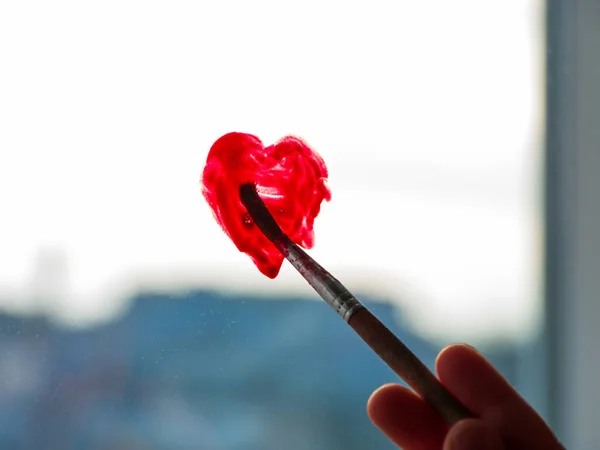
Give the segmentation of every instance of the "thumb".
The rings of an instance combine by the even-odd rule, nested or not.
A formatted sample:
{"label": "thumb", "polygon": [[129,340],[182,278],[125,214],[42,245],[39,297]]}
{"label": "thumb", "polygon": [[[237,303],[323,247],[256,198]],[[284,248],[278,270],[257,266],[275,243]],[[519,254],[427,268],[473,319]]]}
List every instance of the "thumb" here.
{"label": "thumb", "polygon": [[497,433],[486,425],[482,420],[476,419],[466,419],[461,421],[451,428],[446,437],[444,444],[443,450],[503,450],[504,447]]}

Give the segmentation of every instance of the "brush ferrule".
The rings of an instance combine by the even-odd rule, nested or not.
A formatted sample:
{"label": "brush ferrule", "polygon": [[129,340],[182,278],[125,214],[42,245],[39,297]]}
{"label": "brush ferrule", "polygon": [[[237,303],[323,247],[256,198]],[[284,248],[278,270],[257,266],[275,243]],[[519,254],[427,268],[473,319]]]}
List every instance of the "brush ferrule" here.
{"label": "brush ferrule", "polygon": [[240,186],[240,198],[253,220],[261,231],[276,247],[325,301],[347,322],[357,310],[364,308],[360,301],[355,297],[334,277],[307,254],[283,232],[256,191],[256,186],[250,182]]}
{"label": "brush ferrule", "polygon": [[321,266],[297,245],[284,235],[276,244],[286,258],[306,280],[326,303],[328,303],[347,323],[356,311],[364,307],[361,302],[344,287],[337,279]]}
{"label": "brush ferrule", "polygon": [[332,302],[327,302],[347,323],[354,313],[358,310],[364,307],[360,301],[349,292],[347,291],[334,298]]}

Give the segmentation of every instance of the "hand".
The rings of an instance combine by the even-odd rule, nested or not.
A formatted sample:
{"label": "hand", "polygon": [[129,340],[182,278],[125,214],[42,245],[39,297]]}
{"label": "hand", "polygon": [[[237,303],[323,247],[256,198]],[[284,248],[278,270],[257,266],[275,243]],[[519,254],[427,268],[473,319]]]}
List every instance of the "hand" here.
{"label": "hand", "polygon": [[372,421],[390,440],[405,450],[531,450],[535,449],[554,450],[565,450],[542,419],[483,356],[474,349],[465,345],[453,345],[443,350],[436,360],[436,370],[443,385],[476,415],[477,419],[464,419],[450,428],[424,400],[405,387],[394,384],[386,385],[375,391],[369,400],[367,410]]}

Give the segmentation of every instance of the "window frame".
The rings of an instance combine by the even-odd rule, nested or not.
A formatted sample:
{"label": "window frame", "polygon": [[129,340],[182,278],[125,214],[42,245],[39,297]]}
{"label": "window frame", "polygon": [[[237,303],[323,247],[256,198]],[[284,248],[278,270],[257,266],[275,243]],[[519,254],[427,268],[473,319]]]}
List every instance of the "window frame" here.
{"label": "window frame", "polygon": [[600,128],[596,122],[600,114],[600,50],[600,3],[580,0],[548,0],[546,29],[547,49],[545,191],[545,285],[546,319],[545,335],[548,382],[548,420],[568,449],[585,449],[600,448],[600,431],[597,408],[600,403],[600,353],[594,348],[600,342],[600,328],[596,322],[600,315],[600,274],[597,270],[600,266],[600,198],[596,198],[595,192],[600,192]]}

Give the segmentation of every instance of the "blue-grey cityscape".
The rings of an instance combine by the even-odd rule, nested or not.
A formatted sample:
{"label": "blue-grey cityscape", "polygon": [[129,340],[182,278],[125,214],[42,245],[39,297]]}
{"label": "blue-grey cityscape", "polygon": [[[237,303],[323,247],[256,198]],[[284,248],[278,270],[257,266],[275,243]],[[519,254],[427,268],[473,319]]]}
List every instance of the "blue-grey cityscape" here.
{"label": "blue-grey cityscape", "polygon": [[[176,450],[269,450],[394,449],[368,419],[365,405],[371,392],[384,383],[399,381],[395,375],[324,303],[300,298],[278,301],[200,290],[191,292],[139,293],[122,316],[111,322],[90,328],[67,329],[43,317],[0,315],[0,448],[19,450],[77,450],[81,449]],[[398,314],[391,305],[366,299],[367,304],[430,368],[440,347],[411,333],[397,321]],[[511,380],[515,375],[515,356],[510,347],[486,350],[486,355]]]}

